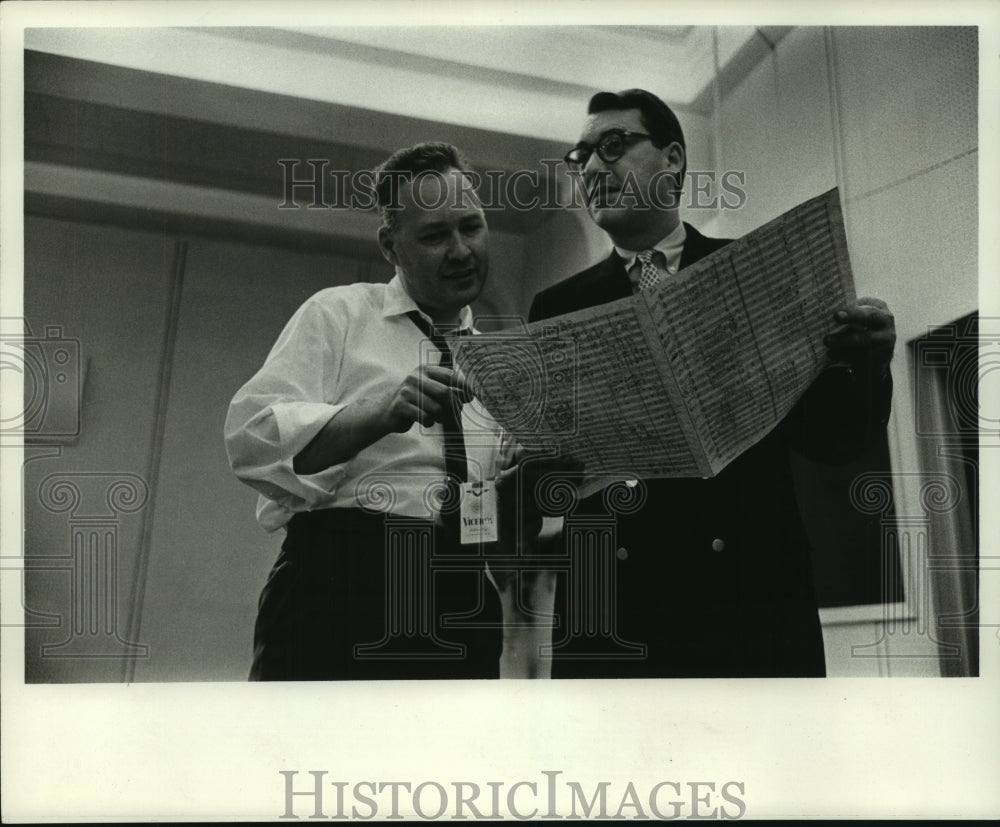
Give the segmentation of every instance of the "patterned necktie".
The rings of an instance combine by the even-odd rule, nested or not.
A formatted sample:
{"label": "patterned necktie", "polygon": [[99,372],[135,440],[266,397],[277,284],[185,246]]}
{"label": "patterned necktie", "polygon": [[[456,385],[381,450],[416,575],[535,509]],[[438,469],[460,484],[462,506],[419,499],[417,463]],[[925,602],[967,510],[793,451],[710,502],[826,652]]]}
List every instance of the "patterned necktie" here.
{"label": "patterned necktie", "polygon": [[636,259],[641,265],[641,271],[638,285],[639,291],[644,291],[656,286],[660,280],[661,276],[660,272],[653,260],[655,250],[650,249],[638,253]]}

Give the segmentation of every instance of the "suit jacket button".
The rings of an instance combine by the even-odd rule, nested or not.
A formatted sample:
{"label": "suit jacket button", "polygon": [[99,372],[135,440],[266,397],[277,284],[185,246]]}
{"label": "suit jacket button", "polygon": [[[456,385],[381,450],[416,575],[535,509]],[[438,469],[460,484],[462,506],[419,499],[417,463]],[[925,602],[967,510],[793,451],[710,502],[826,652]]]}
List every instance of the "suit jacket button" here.
{"label": "suit jacket button", "polygon": [[711,547],[713,551],[717,552],[721,552],[725,550],[726,544],[721,538],[717,538],[712,541]]}
{"label": "suit jacket button", "polygon": [[616,555],[617,559],[622,560],[626,560],[628,556],[628,552],[626,548],[620,546],[616,551]]}

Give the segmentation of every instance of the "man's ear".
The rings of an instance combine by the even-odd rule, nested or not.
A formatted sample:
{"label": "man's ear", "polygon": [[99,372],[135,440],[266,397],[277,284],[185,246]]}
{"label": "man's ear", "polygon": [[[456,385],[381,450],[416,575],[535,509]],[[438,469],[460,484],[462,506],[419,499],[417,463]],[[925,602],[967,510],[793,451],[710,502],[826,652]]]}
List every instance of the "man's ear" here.
{"label": "man's ear", "polygon": [[683,182],[684,172],[686,168],[686,153],[684,148],[679,142],[674,141],[661,150],[669,167],[674,173],[674,188],[676,193],[680,193],[683,187]]}
{"label": "man's ear", "polygon": [[679,142],[675,141],[663,148],[663,152],[670,166],[678,171],[678,172],[684,168],[686,161],[686,154],[684,149]]}
{"label": "man's ear", "polygon": [[389,228],[385,227],[380,227],[378,233],[378,242],[379,248],[384,258],[393,266],[398,266],[398,260],[395,252],[392,234]]}

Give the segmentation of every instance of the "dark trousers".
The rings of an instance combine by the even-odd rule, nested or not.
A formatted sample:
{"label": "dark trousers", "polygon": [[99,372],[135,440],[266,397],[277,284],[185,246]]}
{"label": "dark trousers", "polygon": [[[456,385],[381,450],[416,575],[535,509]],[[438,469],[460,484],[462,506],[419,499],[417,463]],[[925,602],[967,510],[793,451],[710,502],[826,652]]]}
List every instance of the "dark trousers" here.
{"label": "dark trousers", "polygon": [[287,537],[261,594],[254,632],[254,654],[250,680],[301,680],[498,678],[502,642],[502,615],[498,596],[477,556],[445,540],[444,532],[429,522],[366,513],[356,509],[328,509],[296,514],[287,526]]}

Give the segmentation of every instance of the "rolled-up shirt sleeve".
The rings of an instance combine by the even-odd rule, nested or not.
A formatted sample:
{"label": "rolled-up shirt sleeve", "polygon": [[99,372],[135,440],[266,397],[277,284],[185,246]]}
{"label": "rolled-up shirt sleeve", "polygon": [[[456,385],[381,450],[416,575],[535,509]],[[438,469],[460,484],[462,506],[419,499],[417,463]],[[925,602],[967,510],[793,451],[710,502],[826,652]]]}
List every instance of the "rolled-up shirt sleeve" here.
{"label": "rolled-up shirt sleeve", "polygon": [[334,465],[314,474],[296,474],[293,468],[294,458],[345,405],[337,402],[338,374],[347,333],[345,320],[339,319],[314,300],[308,300],[296,313],[285,327],[260,370],[236,393],[229,407],[225,425],[225,441],[231,467],[238,478],[274,502],[291,510],[312,507],[332,496],[345,473],[345,464]]}

